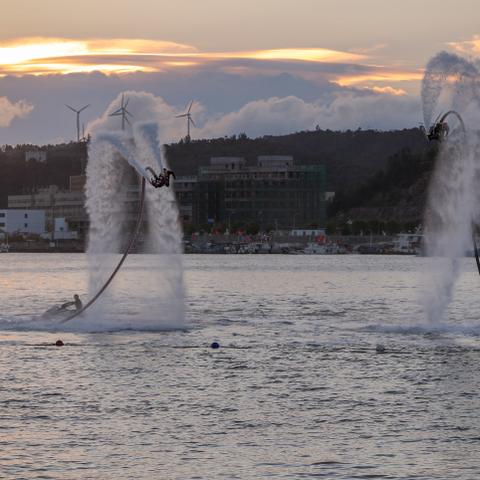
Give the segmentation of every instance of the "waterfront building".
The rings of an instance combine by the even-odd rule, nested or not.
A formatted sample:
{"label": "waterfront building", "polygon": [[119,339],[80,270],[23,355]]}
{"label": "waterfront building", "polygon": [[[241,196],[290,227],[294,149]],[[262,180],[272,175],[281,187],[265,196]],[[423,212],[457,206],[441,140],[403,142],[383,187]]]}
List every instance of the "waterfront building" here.
{"label": "waterfront building", "polygon": [[198,178],[195,174],[190,176],[178,176],[174,183],[175,195],[176,195],[180,219],[183,224],[191,224],[195,222],[196,217],[198,217],[197,210],[198,184]]}
{"label": "waterfront building", "polygon": [[194,209],[194,221],[199,225],[211,223],[223,223],[230,226],[236,223],[256,223],[262,228],[288,228],[308,224],[321,226],[325,225],[325,194],[326,182],[325,167],[321,165],[296,165],[292,156],[258,156],[256,165],[249,166],[243,157],[212,157],[209,166],[200,167],[198,174],[197,195],[191,197],[197,200],[197,205]]}
{"label": "waterfront building", "polygon": [[44,233],[45,229],[45,210],[19,209],[0,209],[0,230],[6,233],[11,234],[19,233],[20,234],[35,234],[40,235]]}
{"label": "waterfront building", "polygon": [[9,209],[42,209],[45,213],[45,227],[48,232],[54,230],[54,218],[64,218],[69,226],[70,230],[77,231],[80,237],[84,235],[88,227],[88,217],[85,207],[85,195],[83,189],[79,191],[67,191],[59,189],[56,185],[50,185],[49,187],[43,188],[29,194],[17,195],[8,195],[8,205]]}

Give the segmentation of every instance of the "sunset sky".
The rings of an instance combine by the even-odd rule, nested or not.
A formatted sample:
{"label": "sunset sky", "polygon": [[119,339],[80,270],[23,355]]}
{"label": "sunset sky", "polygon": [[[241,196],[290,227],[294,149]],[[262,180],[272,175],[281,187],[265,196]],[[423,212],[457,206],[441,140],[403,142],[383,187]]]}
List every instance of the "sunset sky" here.
{"label": "sunset sky", "polygon": [[[441,49],[472,57],[480,55],[480,28],[478,24],[478,1],[461,0],[449,6],[442,2],[427,0],[393,2],[388,0],[298,0],[294,2],[263,0],[235,2],[223,0],[178,1],[146,0],[126,1],[6,0],[2,4],[3,25],[0,34],[0,143],[43,143],[67,141],[76,136],[74,114],[65,107],[66,102],[75,107],[92,104],[81,116],[86,125],[102,114],[121,91],[145,91],[160,97],[172,114],[181,113],[191,99],[195,100],[193,111],[199,128],[191,132],[193,137],[230,135],[244,131],[251,136],[283,133],[316,127],[337,129],[354,128],[399,128],[415,126],[420,122],[419,88],[425,62]],[[172,125],[178,125],[178,135],[184,134],[184,125],[172,117]]]}

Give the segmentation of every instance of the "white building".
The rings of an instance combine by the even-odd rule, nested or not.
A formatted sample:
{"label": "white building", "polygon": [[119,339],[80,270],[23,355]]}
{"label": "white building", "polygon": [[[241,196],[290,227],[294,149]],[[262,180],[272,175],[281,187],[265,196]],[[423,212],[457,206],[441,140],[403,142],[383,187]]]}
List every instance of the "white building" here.
{"label": "white building", "polygon": [[62,191],[56,185],[52,185],[47,188],[41,189],[37,192],[31,194],[13,195],[8,195],[8,207],[15,209],[42,209],[45,211],[46,228],[50,233],[54,228],[54,218],[65,218],[72,229],[84,233],[87,228],[88,218],[85,207],[85,194],[81,185],[76,191]]}
{"label": "white building", "polygon": [[0,209],[0,230],[10,234],[14,233],[41,234],[45,231],[45,210],[17,209]]}
{"label": "white building", "polygon": [[78,235],[76,231],[70,231],[69,226],[64,217],[55,218],[54,225],[55,225],[54,230],[54,240],[74,240],[78,239]]}

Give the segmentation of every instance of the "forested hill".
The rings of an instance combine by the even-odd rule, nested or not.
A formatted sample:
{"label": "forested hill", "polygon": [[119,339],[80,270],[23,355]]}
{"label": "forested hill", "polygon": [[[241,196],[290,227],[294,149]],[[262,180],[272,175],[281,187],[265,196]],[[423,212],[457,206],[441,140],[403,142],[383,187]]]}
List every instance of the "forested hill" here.
{"label": "forested hill", "polygon": [[329,219],[330,231],[341,232],[345,234],[357,234],[361,231],[370,231],[376,234],[380,234],[384,231],[390,234],[411,230],[422,223],[430,179],[435,166],[438,150],[438,144],[432,143],[424,153],[413,153],[408,150],[403,150],[390,157],[385,168],[375,173],[365,182],[345,191],[339,191],[334,200],[329,206]]}
{"label": "forested hill", "polygon": [[[32,192],[41,187],[56,185],[63,189],[69,189],[69,176],[84,173],[87,157],[87,143],[72,142],[67,144],[50,145],[39,147],[35,145],[18,145],[14,146],[4,145],[0,150],[0,208],[6,208],[8,195],[12,195]],[[25,153],[29,151],[35,151],[39,149],[47,152],[47,162],[41,162],[33,160],[26,161]]]}
{"label": "forested hill", "polygon": [[269,136],[253,139],[248,138],[244,135],[208,140],[195,140],[166,145],[166,154],[172,169],[179,175],[187,175],[196,173],[198,167],[208,165],[211,157],[220,156],[238,156],[246,158],[248,164],[255,164],[257,155],[293,155],[296,164],[325,164],[327,168],[328,190],[339,191],[346,190],[363,183],[373,174],[386,167],[389,158],[403,150],[409,151],[415,154],[424,152],[428,146],[425,137],[418,128],[382,132],[373,130],[339,131],[321,130],[302,132],[281,136]]}

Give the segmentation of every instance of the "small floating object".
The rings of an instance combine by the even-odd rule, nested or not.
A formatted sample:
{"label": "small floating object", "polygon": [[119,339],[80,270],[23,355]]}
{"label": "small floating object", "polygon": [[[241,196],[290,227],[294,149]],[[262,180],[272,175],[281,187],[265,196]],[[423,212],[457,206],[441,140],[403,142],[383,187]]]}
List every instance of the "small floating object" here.
{"label": "small floating object", "polygon": [[215,342],[212,343],[210,347],[213,349],[217,349],[220,348],[220,344],[219,343],[215,341]]}
{"label": "small floating object", "polygon": [[376,352],[379,353],[385,353],[386,351],[385,346],[381,344],[377,344],[376,347]]}
{"label": "small floating object", "polygon": [[59,339],[55,342],[55,346],[59,347],[64,346],[64,342],[60,339]]}

